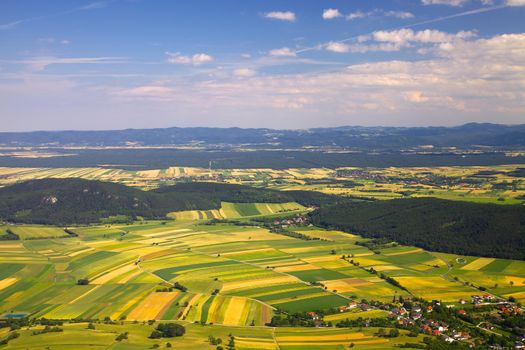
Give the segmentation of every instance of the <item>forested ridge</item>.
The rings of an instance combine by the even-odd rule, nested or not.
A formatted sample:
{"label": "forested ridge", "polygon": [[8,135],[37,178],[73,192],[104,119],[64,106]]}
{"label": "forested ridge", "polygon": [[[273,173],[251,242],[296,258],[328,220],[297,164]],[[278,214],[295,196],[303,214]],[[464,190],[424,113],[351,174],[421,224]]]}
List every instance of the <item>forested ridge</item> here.
{"label": "forested ridge", "polygon": [[133,219],[140,217],[148,219],[166,219],[166,214],[173,211],[219,209],[222,201],[241,203],[273,203],[296,202],[306,206],[315,206],[320,208],[310,214],[312,223],[318,226],[337,229],[372,238],[385,238],[406,245],[414,245],[428,250],[469,255],[499,257],[525,260],[525,207],[520,205],[498,205],[444,200],[433,198],[412,198],[383,201],[366,201],[324,194],[312,191],[281,191],[238,185],[200,182],[182,183],[149,191],[144,191],[114,183],[76,179],[45,179],[23,182],[0,189],[0,220],[18,223],[65,225],[96,223],[113,216],[124,216]]}
{"label": "forested ridge", "polygon": [[412,198],[359,203],[348,201],[334,205],[328,205],[311,214],[312,222],[316,225],[338,229],[372,238],[386,238],[401,244],[417,246],[429,250],[468,255],[485,256],[525,260],[525,207],[520,205],[506,205],[484,204],[428,198]]}
{"label": "forested ridge", "polygon": [[212,183],[182,183],[150,191],[144,191],[114,183],[76,179],[42,179],[19,183],[0,189],[0,219],[12,222],[62,225],[95,223],[106,217],[121,215],[134,218],[138,216],[150,219],[165,219],[168,212],[186,210],[202,210],[219,209],[222,201],[252,203],[281,203],[295,201],[305,205],[319,204],[321,200],[327,201],[328,196],[319,193],[298,191],[287,192],[236,185]]}

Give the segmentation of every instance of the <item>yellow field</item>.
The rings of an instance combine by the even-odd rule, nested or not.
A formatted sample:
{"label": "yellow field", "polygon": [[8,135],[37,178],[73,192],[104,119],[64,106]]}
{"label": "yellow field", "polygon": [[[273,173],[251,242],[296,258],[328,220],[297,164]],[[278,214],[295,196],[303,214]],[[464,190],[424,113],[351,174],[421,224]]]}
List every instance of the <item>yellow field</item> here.
{"label": "yellow field", "polygon": [[132,320],[149,320],[156,319],[159,314],[180,292],[161,292],[159,293],[152,293],[145,298],[135,309],[131,311],[127,318],[127,319]]}
{"label": "yellow field", "polygon": [[421,252],[424,250],[420,248],[416,248],[416,249],[409,250],[397,252],[389,253],[384,253],[385,256],[393,256],[409,254]]}
{"label": "yellow field", "polygon": [[489,264],[495,260],[494,258],[479,258],[462,267],[463,270],[476,271],[484,267]]}
{"label": "yellow field", "polygon": [[232,297],[224,316],[223,324],[228,325],[244,325],[243,314],[247,299],[242,297]]}
{"label": "yellow field", "polygon": [[245,288],[255,288],[259,286],[269,286],[269,285],[293,282],[295,282],[298,280],[296,278],[289,276],[279,276],[275,277],[262,279],[256,279],[224,283],[223,288],[222,286],[221,292],[226,292],[234,290],[237,290]]}
{"label": "yellow field", "polygon": [[509,285],[511,281],[513,284],[515,286],[525,285],[525,279],[524,277],[510,276],[505,276],[505,280]]}
{"label": "yellow field", "polygon": [[277,336],[278,342],[303,342],[301,343],[324,341],[350,341],[352,340],[369,338],[371,337],[359,332],[353,333],[348,332],[346,333],[335,334],[325,335],[314,335],[310,336],[306,335],[290,336],[291,335],[285,336]]}
{"label": "yellow field", "polygon": [[339,293],[352,292],[356,291],[355,287],[372,284],[367,280],[348,278],[350,279],[344,279],[324,281],[321,282],[331,291],[335,290]]}
{"label": "yellow field", "polygon": [[304,264],[300,265],[296,265],[284,266],[275,268],[275,271],[280,272],[292,272],[303,271],[319,269],[319,267],[313,265],[307,264]]}
{"label": "yellow field", "polygon": [[94,284],[104,284],[124,274],[137,268],[138,267],[134,264],[128,264],[107,273],[97,278],[90,283]]}
{"label": "yellow field", "polygon": [[17,282],[17,278],[11,277],[7,278],[6,278],[0,281],[0,290],[2,290],[16,283]]}

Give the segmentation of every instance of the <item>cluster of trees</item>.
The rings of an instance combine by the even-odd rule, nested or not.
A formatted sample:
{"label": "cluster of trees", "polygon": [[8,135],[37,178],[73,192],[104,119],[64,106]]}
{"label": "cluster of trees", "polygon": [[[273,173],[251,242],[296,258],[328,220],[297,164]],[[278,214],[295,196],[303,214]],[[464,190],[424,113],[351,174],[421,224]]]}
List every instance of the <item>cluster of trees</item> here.
{"label": "cluster of trees", "polygon": [[187,291],[187,287],[184,286],[178,282],[176,282],[173,284],[173,288],[174,288],[183,292],[186,292]]}
{"label": "cluster of trees", "polygon": [[311,214],[311,222],[318,226],[337,229],[359,234],[365,237],[382,239],[408,245],[414,245],[429,250],[460,254],[525,260],[525,207],[518,205],[501,205],[442,200],[434,198],[411,198],[385,201],[365,202],[340,202],[336,205],[326,205]]}
{"label": "cluster of trees", "polygon": [[36,330],[31,334],[36,335],[48,333],[52,333],[63,332],[63,329],[57,326],[54,326],[52,327],[48,325],[46,325],[43,329],[39,330]]}
{"label": "cluster of trees", "polygon": [[3,233],[2,235],[0,231],[0,241],[13,240],[18,240],[21,238],[11,230],[10,229],[6,229],[4,235]]}
{"label": "cluster of trees", "polygon": [[291,231],[284,229],[277,228],[273,228],[272,230],[271,228],[271,232],[280,234],[286,236],[303,240],[307,241],[314,240],[320,240],[320,238],[318,237],[313,237],[303,234],[299,232]]}
{"label": "cluster of trees", "polygon": [[183,336],[186,331],[184,326],[174,323],[159,323],[155,329],[150,336],[151,339],[168,338]]}

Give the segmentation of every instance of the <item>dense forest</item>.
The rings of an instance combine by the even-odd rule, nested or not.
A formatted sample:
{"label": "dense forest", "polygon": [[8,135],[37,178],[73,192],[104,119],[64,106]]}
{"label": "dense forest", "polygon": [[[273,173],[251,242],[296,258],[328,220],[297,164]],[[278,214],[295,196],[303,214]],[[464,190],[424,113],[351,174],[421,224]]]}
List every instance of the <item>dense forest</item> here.
{"label": "dense forest", "polygon": [[220,208],[221,201],[238,202],[258,202],[279,203],[295,201],[305,205],[317,205],[323,202],[333,202],[332,197],[318,193],[298,191],[286,192],[235,185],[211,183],[182,183],[151,191],[144,191],[114,183],[76,179],[44,179],[24,182],[0,189],[0,219],[13,222],[63,225],[68,224],[83,224],[97,222],[104,218],[120,215],[128,216],[132,218],[139,216],[150,219],[155,218],[165,218],[166,214],[173,211],[188,210],[207,210]]}
{"label": "dense forest", "polygon": [[143,217],[147,219],[165,219],[168,212],[183,210],[200,210],[219,209],[222,201],[241,203],[280,203],[293,201],[308,206],[315,206],[320,208],[310,214],[312,223],[319,226],[338,229],[359,234],[365,237],[388,239],[406,245],[414,245],[429,250],[468,255],[499,257],[525,260],[525,207],[517,205],[498,205],[444,200],[432,198],[413,198],[384,201],[366,201],[328,195],[311,191],[281,191],[238,185],[200,182],[178,184],[149,191],[144,191],[119,184],[79,179],[45,179],[23,182],[0,189],[0,220],[22,223],[65,225],[96,223],[109,217],[122,216],[132,218]]}
{"label": "dense forest", "polygon": [[316,225],[357,233],[365,237],[384,238],[406,245],[414,245],[429,250],[468,255],[485,256],[525,260],[525,207],[518,205],[496,205],[444,200],[432,198],[413,198],[359,203],[349,201],[335,205],[328,205],[311,214],[312,222]]}

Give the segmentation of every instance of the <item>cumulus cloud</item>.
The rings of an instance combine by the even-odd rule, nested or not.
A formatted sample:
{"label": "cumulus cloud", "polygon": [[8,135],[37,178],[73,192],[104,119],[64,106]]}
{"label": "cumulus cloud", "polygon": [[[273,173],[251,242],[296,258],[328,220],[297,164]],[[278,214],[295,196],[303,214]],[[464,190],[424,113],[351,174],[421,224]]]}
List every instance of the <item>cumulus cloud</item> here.
{"label": "cumulus cloud", "polygon": [[331,42],[326,45],[325,49],[328,51],[339,53],[345,53],[350,51],[350,46],[347,44],[339,42]]}
{"label": "cumulus cloud", "polygon": [[[266,113],[276,116],[283,111],[288,118],[292,118],[297,111],[297,118],[304,118],[308,115],[317,116],[322,112],[326,115],[359,118],[364,111],[369,116],[393,115],[405,116],[408,112],[425,118],[440,116],[452,124],[458,115],[464,115],[466,120],[479,115],[512,117],[516,120],[525,113],[525,102],[523,91],[525,68],[525,34],[515,34],[501,35],[486,39],[452,41],[443,46],[438,42],[447,38],[435,34],[425,35],[414,32],[410,39],[437,43],[435,47],[436,56],[430,59],[415,61],[403,61],[395,60],[351,65],[341,70],[323,73],[274,75],[270,76],[254,76],[249,79],[218,79],[211,81],[191,82],[189,86],[180,86],[175,82],[166,88],[178,89],[173,91],[148,87],[143,88],[145,97],[155,93],[158,98],[165,98],[167,91],[173,101],[187,102],[194,99],[197,106],[203,99],[214,111],[222,108],[245,112]],[[142,90],[135,88],[126,93],[133,96]],[[396,45],[389,41],[376,45]],[[432,123],[433,119],[428,119],[426,123]]]}
{"label": "cumulus cloud", "polygon": [[463,31],[453,34],[435,30],[428,29],[419,31],[415,31],[411,29],[398,29],[400,30],[386,31],[377,31],[372,34],[373,40],[380,42],[389,42],[398,44],[403,46],[411,42],[428,43],[437,43],[450,42],[459,39],[466,39],[474,37],[475,33],[471,31]]}
{"label": "cumulus cloud", "polygon": [[326,20],[334,19],[343,16],[338,9],[328,8],[330,9],[326,9],[323,11],[322,18]]}
{"label": "cumulus cloud", "polygon": [[207,54],[203,53],[198,53],[191,56],[185,55],[180,54],[182,53],[175,53],[165,52],[168,57],[166,60],[167,63],[174,64],[192,65],[197,66],[211,62],[215,59],[213,57]]}
{"label": "cumulus cloud", "polygon": [[267,18],[285,21],[293,22],[296,20],[296,16],[294,12],[288,11],[283,11],[285,12],[279,11],[272,11],[274,12],[269,12],[264,15],[265,18]]}
{"label": "cumulus cloud", "polygon": [[280,56],[295,57],[297,54],[289,48],[287,47],[282,47],[284,48],[275,49],[271,50],[270,53],[271,56]]}
{"label": "cumulus cloud", "polygon": [[256,75],[257,75],[257,71],[253,69],[245,68],[238,68],[240,69],[235,69],[233,72],[234,75],[238,77],[252,77]]}

